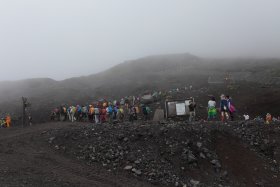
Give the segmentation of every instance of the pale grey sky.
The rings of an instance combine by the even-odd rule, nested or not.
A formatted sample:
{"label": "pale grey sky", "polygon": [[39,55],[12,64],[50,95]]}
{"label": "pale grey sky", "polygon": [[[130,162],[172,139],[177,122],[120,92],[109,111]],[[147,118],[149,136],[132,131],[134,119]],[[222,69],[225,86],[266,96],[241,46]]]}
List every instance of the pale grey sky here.
{"label": "pale grey sky", "polygon": [[183,53],[188,52],[198,56],[207,57],[257,56],[264,57],[280,57],[280,0],[275,0],[0,0],[0,63],[1,67],[0,80],[11,80],[36,77],[50,77],[58,80],[71,77],[90,74],[98,72],[129,59],[134,59],[150,55],[170,53]]}

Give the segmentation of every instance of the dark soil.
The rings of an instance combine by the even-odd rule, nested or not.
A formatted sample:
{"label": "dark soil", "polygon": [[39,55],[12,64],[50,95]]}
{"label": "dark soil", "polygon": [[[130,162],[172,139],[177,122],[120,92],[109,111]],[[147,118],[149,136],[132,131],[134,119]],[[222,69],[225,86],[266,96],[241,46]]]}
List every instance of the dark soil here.
{"label": "dark soil", "polygon": [[32,186],[36,187],[41,186],[51,186],[49,187],[58,186],[105,186],[151,186],[146,182],[142,182],[135,179],[129,179],[124,176],[111,174],[97,165],[95,166],[89,166],[77,160],[65,157],[65,156],[56,152],[49,144],[45,134],[46,132],[66,129],[72,126],[72,125],[68,123],[54,124],[46,124],[35,126],[31,128],[22,129],[18,128],[10,129],[0,129],[1,144],[0,145],[0,186]]}
{"label": "dark soil", "polygon": [[223,126],[217,122],[188,124],[183,122],[166,122],[161,124],[145,123],[140,122],[136,124],[128,124],[130,123],[112,125],[106,124],[98,126],[86,123],[55,123],[43,124],[27,128],[0,129],[0,180],[1,186],[275,186],[279,185],[279,162],[280,124],[273,124],[269,126],[256,122],[233,122]]}

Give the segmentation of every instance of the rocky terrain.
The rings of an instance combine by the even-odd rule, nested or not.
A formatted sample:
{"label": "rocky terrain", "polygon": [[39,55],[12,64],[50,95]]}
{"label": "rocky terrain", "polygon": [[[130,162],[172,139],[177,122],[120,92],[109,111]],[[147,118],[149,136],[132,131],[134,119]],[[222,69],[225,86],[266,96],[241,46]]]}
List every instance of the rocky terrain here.
{"label": "rocky terrain", "polygon": [[79,125],[66,129],[47,131],[44,136],[48,138],[48,143],[57,153],[86,164],[92,167],[101,167],[109,173],[117,176],[120,175],[130,178],[135,178],[140,181],[144,181],[157,186],[268,186],[276,186],[279,184],[280,140],[279,136],[280,130],[280,124],[274,124],[266,127],[263,123],[253,122],[233,122],[226,125],[222,125],[218,123],[202,123],[188,124],[184,122],[164,122],[160,124],[149,123],[108,125]]}
{"label": "rocky terrain", "polygon": [[[0,82],[0,114],[11,113],[13,118],[13,128],[0,130],[0,186],[122,186],[161,186],[200,187],[246,186],[277,187],[280,183],[279,177],[280,149],[280,123],[266,125],[259,121],[242,121],[244,113],[249,114],[252,119],[257,116],[264,117],[268,111],[276,118],[279,114],[279,99],[280,87],[277,81],[279,76],[279,59],[258,59],[206,60],[187,54],[182,55],[167,55],[145,58],[121,64],[109,70],[95,75],[58,81],[47,79],[36,79],[13,82]],[[87,104],[100,98],[111,99],[119,99],[125,96],[143,94],[148,91],[160,91],[167,94],[149,105],[153,111],[160,106],[163,107],[166,98],[179,99],[194,97],[197,107],[196,113],[198,121],[191,124],[181,121],[144,122],[140,120],[134,124],[128,123],[95,125],[88,123],[61,123],[57,122],[49,123],[49,112],[55,107],[62,104],[74,105],[79,104]],[[206,116],[206,108],[209,96],[214,96],[218,99],[222,93],[231,95],[237,110],[234,121],[225,125],[218,122],[205,122]],[[35,126],[22,128],[18,126],[16,122],[20,122],[21,108],[20,96],[26,96],[32,104],[31,111]],[[236,81],[229,84],[225,83],[223,78],[229,71]],[[213,75],[223,80],[208,79]],[[184,88],[190,85],[194,87],[190,90]],[[37,122],[46,122],[41,125]]]}
{"label": "rocky terrain", "polygon": [[183,121],[164,121],[160,123],[146,122],[140,122],[133,124],[128,123],[109,125],[111,124],[96,125],[85,123],[45,123],[26,128],[20,128],[0,129],[0,186],[116,186],[177,186],[181,187],[220,186],[250,186],[275,187],[279,186],[280,138],[280,124],[276,123],[264,126],[263,122],[251,121],[229,122],[226,126],[216,122],[197,122],[190,124]]}

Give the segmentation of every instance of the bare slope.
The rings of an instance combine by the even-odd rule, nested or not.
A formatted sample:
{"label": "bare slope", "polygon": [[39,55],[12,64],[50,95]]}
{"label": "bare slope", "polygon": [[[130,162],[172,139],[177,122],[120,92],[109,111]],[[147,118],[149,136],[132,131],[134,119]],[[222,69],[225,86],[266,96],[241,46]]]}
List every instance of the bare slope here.
{"label": "bare slope", "polygon": [[69,104],[86,103],[91,101],[100,97],[114,98],[118,98],[122,96],[142,93],[147,90],[167,90],[171,88],[183,87],[189,84],[195,85],[197,88],[208,86],[207,82],[209,75],[218,75],[222,76],[227,72],[232,72],[237,81],[258,82],[262,84],[269,83],[275,85],[279,85],[279,68],[280,60],[274,59],[204,59],[188,54],[177,54],[175,55],[166,55],[152,56],[120,64],[106,71],[96,74],[88,76],[72,78],[61,81],[56,81],[49,79],[32,79],[20,81],[8,82],[0,82],[0,106],[3,112],[13,112],[18,113],[20,110],[20,100],[21,96],[28,97],[33,104],[33,111],[37,112],[42,110],[46,112],[56,106],[63,104]]}
{"label": "bare slope", "polygon": [[180,186],[208,186],[269,186],[274,187],[279,186],[279,142],[279,124],[266,125],[262,123],[252,122],[243,123],[235,122],[226,126],[218,123],[203,123],[187,124],[183,122],[177,123],[171,122],[163,124],[147,123],[131,124],[127,123],[114,125],[107,124],[95,125],[84,123],[49,123],[37,125],[27,128],[0,129],[0,180],[1,186],[106,186]]}

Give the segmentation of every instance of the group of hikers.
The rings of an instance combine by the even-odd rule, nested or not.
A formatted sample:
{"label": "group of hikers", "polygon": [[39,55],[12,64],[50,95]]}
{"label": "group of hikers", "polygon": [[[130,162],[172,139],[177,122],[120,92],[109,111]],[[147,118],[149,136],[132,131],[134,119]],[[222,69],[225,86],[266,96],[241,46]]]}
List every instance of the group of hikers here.
{"label": "group of hikers", "polygon": [[[107,122],[111,123],[116,122],[122,122],[125,120],[132,122],[138,119],[138,116],[141,116],[145,121],[149,119],[152,112],[149,106],[145,104],[141,104],[140,97],[132,97],[132,100],[126,99],[122,99],[118,101],[109,102],[105,100],[101,101],[95,102],[89,105],[83,105],[69,106],[63,105],[54,109],[51,114],[51,120],[70,121],[72,122],[77,121],[87,121],[99,124]],[[211,97],[208,103],[208,121],[216,120],[220,120],[217,118],[219,110],[221,114],[221,121],[224,122],[230,120],[234,120],[234,114],[236,110],[233,104],[231,96],[221,94],[220,106],[218,109],[215,97]],[[196,103],[191,98],[188,106],[189,110],[189,122],[192,122],[196,120]]]}
{"label": "group of hikers", "polygon": [[[51,115],[51,120],[65,121],[69,121],[88,122],[99,124],[106,123],[121,123],[125,121],[133,122],[139,119],[146,121],[150,120],[152,112],[150,105],[148,107],[148,103],[153,105],[152,109],[156,107],[152,104],[156,102],[157,104],[164,99],[168,98],[167,94],[160,92],[155,92],[152,94],[150,94],[152,98],[152,102],[145,102],[144,97],[138,96],[128,96],[121,99],[120,100],[108,101],[104,99],[85,105],[62,105],[52,110]],[[235,114],[237,111],[233,102],[233,100],[229,95],[221,94],[219,101],[216,101],[216,98],[214,96],[210,96],[208,103],[207,110],[208,115],[207,116],[207,121],[220,121],[224,123],[235,120],[235,116],[240,116]],[[189,117],[189,122],[197,121],[196,110],[196,104],[191,96],[188,105],[185,106],[188,107]],[[10,115],[8,115],[4,118],[0,119],[0,128],[10,128],[12,120]],[[268,112],[264,119],[260,117],[255,118],[255,120],[263,120],[267,125],[274,121],[280,121],[280,117],[276,118],[271,116]],[[248,114],[244,114],[243,116],[245,120],[249,120],[250,118]],[[32,124],[32,119],[30,114],[28,118],[30,126]],[[173,92],[177,92],[180,90],[178,88]],[[188,89],[192,90],[192,86]]]}
{"label": "group of hikers", "polygon": [[102,101],[96,102],[89,105],[63,106],[58,107],[54,109],[51,115],[51,120],[57,120],[66,121],[68,120],[72,122],[77,121],[87,121],[98,124],[109,122],[108,123],[122,122],[125,120],[129,120],[131,123],[138,119],[139,116],[143,117],[144,120],[149,120],[150,115],[151,111],[150,107],[144,104],[140,104],[138,101],[134,100],[132,105],[126,100],[122,99],[121,101],[112,101],[114,102]]}
{"label": "group of hikers", "polygon": [[11,127],[11,124],[12,120],[10,115],[9,114],[5,116],[7,117],[5,117],[0,119],[0,128],[7,128]]}
{"label": "group of hikers", "polygon": [[[115,100],[116,101],[111,102],[104,100],[98,101],[93,103],[89,105],[75,105],[69,106],[63,105],[54,109],[51,114],[51,120],[70,121],[72,122],[77,121],[86,121],[98,124],[109,122],[108,123],[122,122],[127,121],[133,122],[140,118],[146,121],[150,119],[150,116],[152,112],[150,107],[146,104],[142,104],[140,97],[134,97],[134,96],[130,98],[132,99],[124,98],[119,101]],[[237,111],[234,104],[232,99],[229,95],[221,94],[219,102],[217,102],[215,97],[211,96],[208,102],[207,110],[208,114],[207,121],[220,121],[224,123],[235,120],[235,114]],[[189,122],[196,121],[196,104],[191,98],[188,106],[189,110]],[[268,124],[272,122],[274,118],[268,113],[264,121]],[[245,120],[249,120],[249,116],[244,116]]]}
{"label": "group of hikers", "polygon": [[224,95],[223,93],[220,97],[220,105],[218,109],[216,105],[217,105],[216,100],[214,96],[211,96],[210,100],[208,102],[208,108],[207,106],[208,112],[208,119],[209,121],[217,119],[218,111],[219,110],[220,111],[221,121],[224,122],[229,120],[233,121],[234,119],[234,114],[236,111],[235,106],[233,105],[232,98],[228,95]]}
{"label": "group of hikers", "polygon": [[[211,96],[210,100],[208,102],[208,108],[207,106],[208,114],[208,119],[209,121],[214,120],[217,118],[218,112],[219,110],[220,114],[220,118],[222,122],[225,122],[230,120],[233,121],[234,119],[235,114],[237,111],[233,103],[232,99],[229,95],[225,95],[223,93],[220,97],[220,105],[218,109],[216,105],[216,101],[215,97]],[[259,116],[254,119],[256,121],[264,121],[266,125],[267,124],[271,124],[272,122],[276,122],[280,121],[280,117],[277,118],[272,116],[270,113],[267,113],[264,119],[260,116]],[[244,114],[243,116],[245,121],[246,121],[250,120],[250,116],[248,114]]]}
{"label": "group of hikers", "polygon": [[[253,121],[264,122],[266,124],[271,124],[273,122],[280,122],[280,116],[276,117],[269,113],[267,113],[265,117],[265,118],[260,117],[262,116],[258,116],[252,120],[255,120]],[[250,116],[247,114],[242,115],[244,116],[245,120],[250,120]]]}

